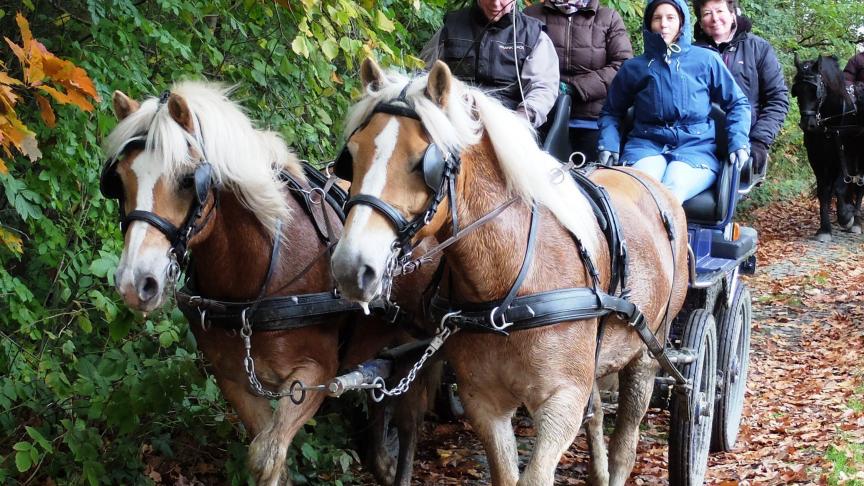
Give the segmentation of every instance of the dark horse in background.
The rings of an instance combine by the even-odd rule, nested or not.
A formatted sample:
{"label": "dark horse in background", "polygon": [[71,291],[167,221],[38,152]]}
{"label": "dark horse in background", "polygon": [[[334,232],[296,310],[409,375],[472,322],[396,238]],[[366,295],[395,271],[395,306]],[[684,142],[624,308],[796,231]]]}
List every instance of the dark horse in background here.
{"label": "dark horse in background", "polygon": [[820,206],[820,226],[815,237],[819,242],[831,242],[831,202],[836,196],[837,220],[842,229],[857,234],[861,234],[860,207],[864,186],[864,95],[864,90],[860,85],[853,89],[846,86],[836,57],[821,56],[814,60],[799,61],[796,53],[795,62],[797,71],[792,88],[792,95],[797,98],[801,117],[800,125],[804,134],[804,142],[810,163],[817,181],[817,195]]}

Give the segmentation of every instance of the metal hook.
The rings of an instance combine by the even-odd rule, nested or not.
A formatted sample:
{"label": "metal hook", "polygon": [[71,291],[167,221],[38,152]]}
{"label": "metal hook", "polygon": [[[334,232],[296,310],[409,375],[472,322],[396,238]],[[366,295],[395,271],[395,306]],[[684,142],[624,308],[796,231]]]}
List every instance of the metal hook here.
{"label": "metal hook", "polygon": [[212,326],[208,326],[206,320],[207,309],[202,309],[204,310],[199,309],[200,321],[200,325],[201,329],[205,332],[209,332],[212,328]]}
{"label": "metal hook", "polygon": [[507,328],[513,325],[513,322],[507,322],[505,314],[502,311],[501,315],[502,323],[500,326],[496,323],[495,318],[495,314],[499,309],[498,305],[491,310],[489,317],[491,325],[494,329],[498,331],[502,331]]}

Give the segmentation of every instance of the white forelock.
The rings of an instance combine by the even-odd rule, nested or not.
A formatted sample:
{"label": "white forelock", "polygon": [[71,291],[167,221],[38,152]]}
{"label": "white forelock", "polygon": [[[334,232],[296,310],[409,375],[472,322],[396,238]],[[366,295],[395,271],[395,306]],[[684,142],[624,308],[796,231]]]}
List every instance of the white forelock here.
{"label": "white forelock", "polygon": [[[229,99],[230,89],[217,83],[198,81],[183,81],[172,86],[171,92],[180,96],[186,101],[195,123],[199,122],[203,151],[212,167],[215,179],[234,194],[259,220],[271,234],[275,233],[276,223],[279,219],[286,225],[290,222],[291,212],[283,192],[283,185],[279,178],[279,172],[284,169],[300,180],[306,180],[297,158],[277,133],[254,128],[250,120],[240,107]],[[146,136],[146,150],[154,154],[153,160],[162,164],[161,172],[168,183],[176,183],[181,175],[191,173],[199,162],[190,158],[189,147],[194,147],[196,152],[202,153],[198,138],[184,129],[171,117],[167,106],[159,107],[158,98],[150,98],[141,103],[140,108],[119,123],[106,139],[104,152],[110,157],[116,157],[126,141],[136,136]]]}
{"label": "white forelock", "polygon": [[433,142],[446,151],[457,153],[470,146],[479,143],[485,130],[493,146],[509,192],[530,201],[536,201],[550,210],[564,226],[581,240],[590,254],[595,255],[599,242],[591,224],[586,224],[588,218],[594,218],[590,204],[571,178],[552,177],[553,172],[561,167],[561,163],[538,146],[535,132],[525,118],[508,109],[499,102],[482,91],[452,78],[449,96],[443,110],[426,95],[428,73],[411,78],[399,72],[387,71],[385,83],[376,90],[369,84],[363,98],[352,107],[347,120],[345,134],[347,138],[369,117],[378,103],[395,101],[407,84],[406,103],[416,111]]}

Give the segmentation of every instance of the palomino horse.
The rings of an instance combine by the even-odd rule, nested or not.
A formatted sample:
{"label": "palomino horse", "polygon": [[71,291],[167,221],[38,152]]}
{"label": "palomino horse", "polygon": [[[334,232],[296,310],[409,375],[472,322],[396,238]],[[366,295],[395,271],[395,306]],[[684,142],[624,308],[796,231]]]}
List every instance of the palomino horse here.
{"label": "palomino horse", "polygon": [[[178,260],[184,261],[184,246],[194,255],[189,271],[198,295],[226,301],[251,303],[269,297],[332,292],[333,287],[327,255],[328,241],[320,236],[322,211],[328,211],[334,239],[341,230],[341,221],[323,201],[316,216],[309,214],[295,195],[305,190],[309,201],[313,195],[302,167],[277,134],[255,129],[240,109],[227,98],[227,90],[209,83],[186,82],[175,85],[170,93],[138,103],[120,92],[114,92],[114,108],[120,122],[107,139],[106,152],[110,157],[101,185],[106,196],[119,198],[125,245],[115,277],[117,289],[128,306],[147,313],[160,307],[173,289]],[[249,330],[254,371],[250,372],[267,389],[285,392],[291,382],[319,385],[334,377],[338,369],[353,366],[389,344],[406,339],[392,326],[372,317],[357,322],[358,312],[326,312],[296,320],[300,324],[282,330]],[[284,466],[288,447],[299,428],[310,419],[324,399],[324,394],[310,392],[299,405],[283,397],[273,411],[268,400],[250,392],[250,376],[244,366],[244,341],[234,328],[215,325],[207,331],[212,315],[201,313],[200,319],[190,319],[197,344],[212,367],[219,386],[253,438],[249,453],[249,468],[259,485],[289,482]],[[423,412],[412,405],[399,407],[394,417],[403,446],[414,446],[417,423]],[[382,476],[394,474],[379,452],[375,470]],[[403,485],[411,473],[411,458],[401,472]],[[327,302],[341,309],[351,305],[335,297]],[[294,181],[293,196],[279,174]],[[414,398],[423,403],[421,386]],[[409,279],[403,289],[416,285]],[[413,449],[403,452],[413,458]]]}
{"label": "palomino horse", "polygon": [[800,61],[796,53],[795,62],[797,70],[791,93],[797,98],[801,117],[800,127],[804,133],[804,143],[816,181],[816,191],[820,209],[820,225],[815,238],[822,242],[831,241],[831,199],[836,199],[837,220],[842,229],[860,234],[862,230],[860,210],[864,181],[864,98],[859,87],[857,99],[847,91],[837,59],[833,57],[821,56],[814,61]]}
{"label": "palomino horse", "polygon": [[[332,257],[332,266],[343,295],[360,303],[373,300],[389,277],[393,252],[405,238],[394,231],[393,213],[407,221],[422,224],[413,241],[433,234],[441,242],[453,235],[454,215],[464,227],[502,206],[515,196],[519,200],[448,247],[444,252],[449,271],[449,293],[462,304],[500,302],[516,280],[526,252],[531,203],[540,205],[535,255],[518,294],[525,295],[552,290],[591,286],[576,239],[596,266],[603,289],[610,282],[610,253],[589,202],[569,177],[562,177],[560,164],[538,148],[532,132],[525,122],[491,98],[453,78],[447,66],[439,61],[428,74],[413,78],[384,72],[368,58],[360,69],[366,95],[352,108],[346,129],[353,173],[352,195],[375,203],[355,204],[347,215],[345,232]],[[455,369],[465,409],[487,452],[493,484],[553,484],[556,465],[577,434],[596,377],[618,372],[620,384],[618,413],[607,466],[603,438],[590,433],[594,482],[622,485],[633,469],[640,424],[650,399],[657,367],[638,336],[623,320],[610,314],[595,369],[598,318],[576,320],[503,334],[465,331],[455,334],[443,349]],[[657,182],[627,170],[597,170],[591,178],[609,190],[627,246],[629,300],[641,309],[651,333],[663,333],[663,318],[679,312],[687,290],[687,244],[685,215],[670,193]],[[433,214],[425,211],[434,200],[429,191],[430,151],[447,160],[459,157],[453,201],[440,200],[441,209]],[[534,416],[537,436],[532,455],[520,478],[511,417],[521,404]],[[665,227],[659,209],[669,217]]]}

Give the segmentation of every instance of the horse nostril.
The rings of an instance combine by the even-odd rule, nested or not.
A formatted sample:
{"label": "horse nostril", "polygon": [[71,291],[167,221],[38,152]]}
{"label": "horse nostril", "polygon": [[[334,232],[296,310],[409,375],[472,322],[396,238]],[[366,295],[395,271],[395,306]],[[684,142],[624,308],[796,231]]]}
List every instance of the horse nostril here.
{"label": "horse nostril", "polygon": [[139,300],[143,302],[149,302],[158,294],[159,286],[157,279],[152,275],[148,275],[139,281],[137,288]]}
{"label": "horse nostril", "polygon": [[366,289],[374,283],[377,279],[377,273],[371,266],[367,265],[363,265],[360,272],[359,277],[360,289]]}

